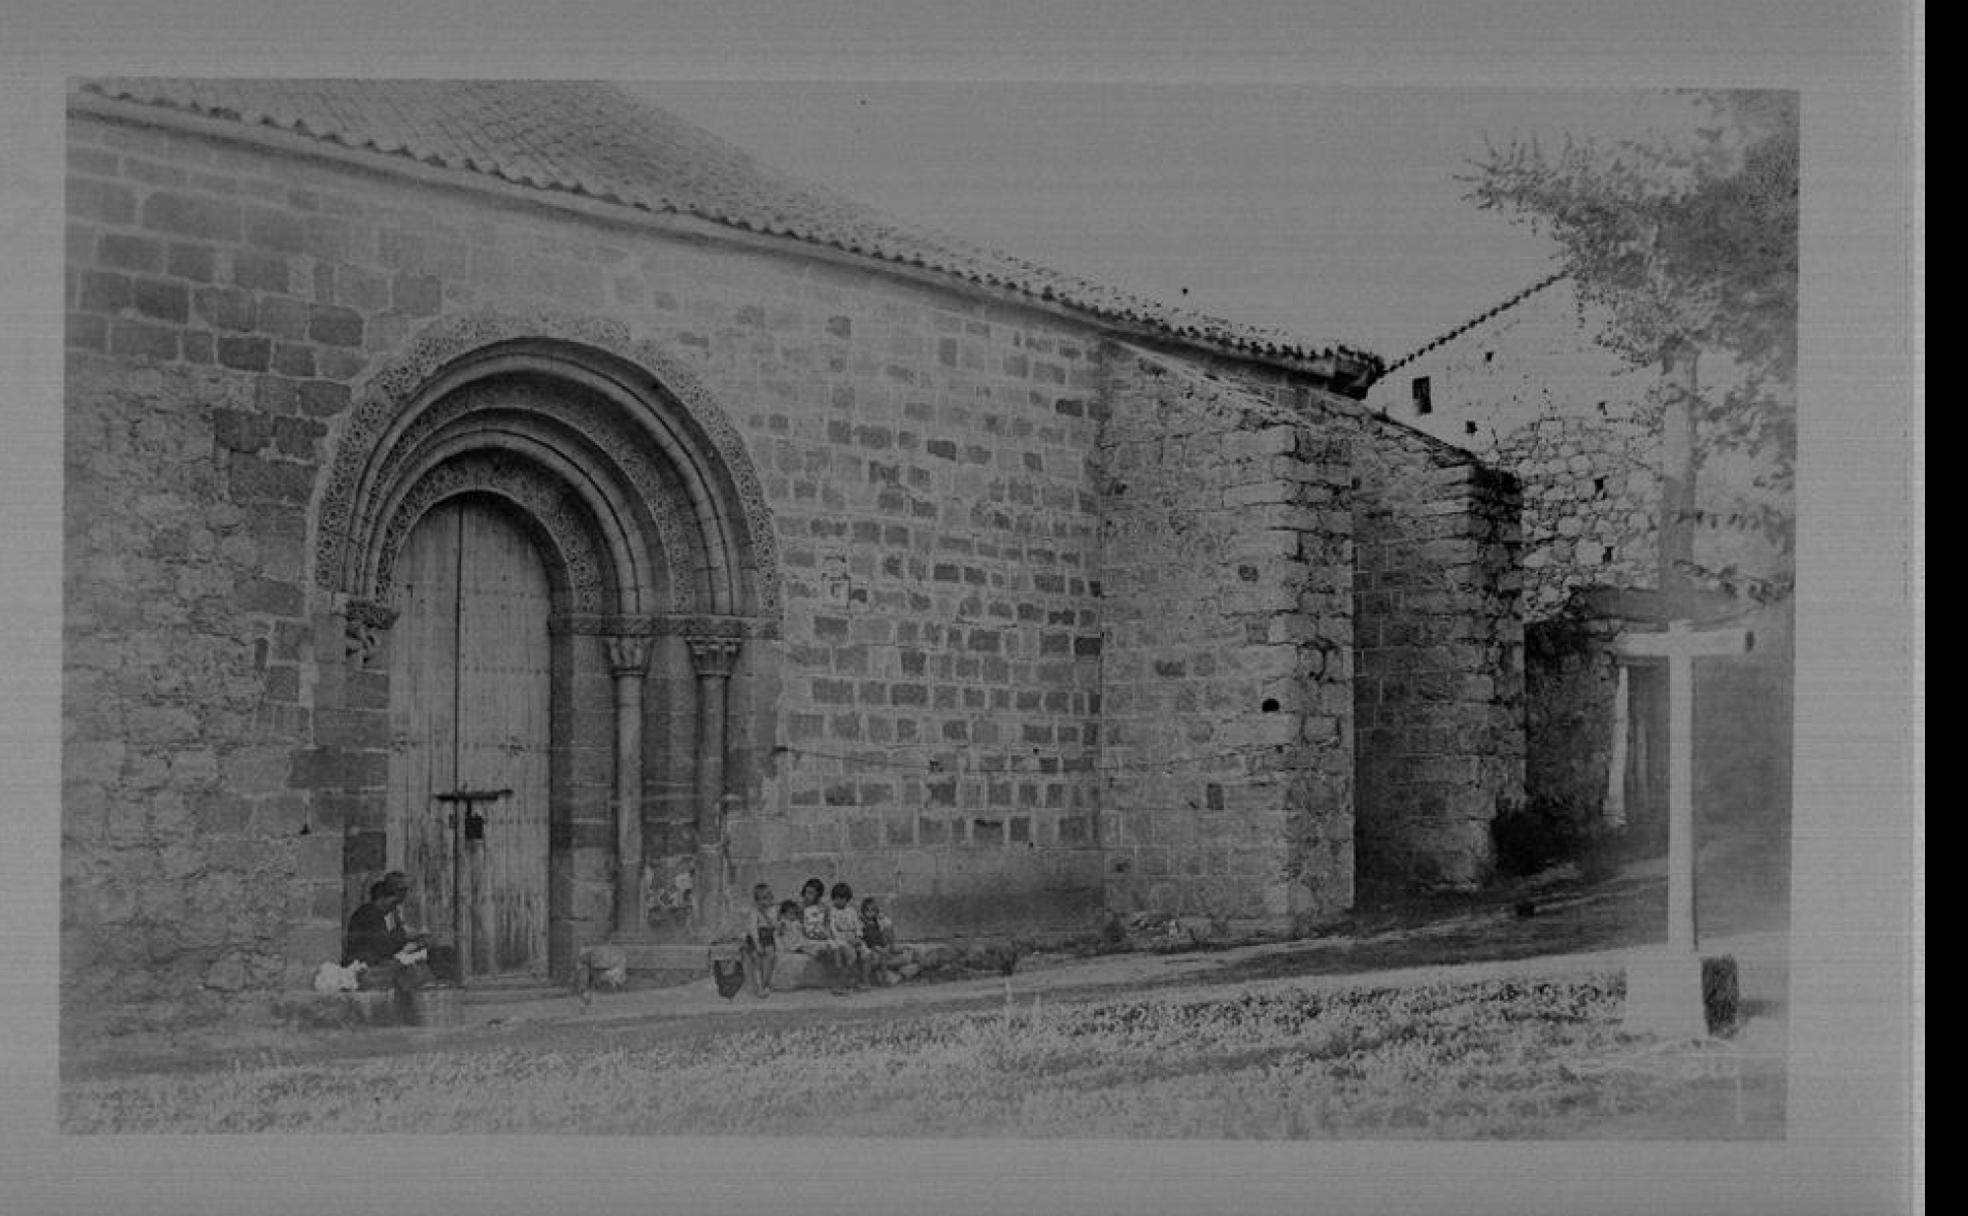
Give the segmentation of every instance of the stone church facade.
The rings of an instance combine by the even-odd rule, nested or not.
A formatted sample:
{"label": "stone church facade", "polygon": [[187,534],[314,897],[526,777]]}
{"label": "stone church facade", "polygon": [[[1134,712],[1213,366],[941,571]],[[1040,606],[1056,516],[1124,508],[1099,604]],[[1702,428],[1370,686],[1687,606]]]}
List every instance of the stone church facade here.
{"label": "stone church facade", "polygon": [[1459,449],[1378,417],[1358,400],[1377,361],[1190,316],[899,224],[763,169],[725,144],[613,89],[579,84],[118,81],[77,84],[71,95],[68,164],[62,971],[65,1026],[99,1031],[249,1013],[338,953],[341,922],[385,869],[412,874],[412,917],[457,940],[473,977],[549,978],[589,942],[697,943],[756,880],[789,895],[811,873],[887,898],[913,935],[1086,929],[1102,911],[1170,910],[1257,932],[1297,933],[1345,912],[1360,881],[1476,882],[1489,872],[1489,820],[1522,797],[1523,747],[1515,485]]}

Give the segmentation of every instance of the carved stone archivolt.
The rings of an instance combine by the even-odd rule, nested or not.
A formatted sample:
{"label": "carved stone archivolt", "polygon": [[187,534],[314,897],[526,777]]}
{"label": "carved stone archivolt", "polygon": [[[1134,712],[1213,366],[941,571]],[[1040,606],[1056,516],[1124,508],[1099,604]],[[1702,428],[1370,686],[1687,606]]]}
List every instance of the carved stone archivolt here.
{"label": "carved stone archivolt", "polygon": [[581,391],[558,391],[536,381],[504,379],[466,385],[422,410],[378,463],[372,479],[382,485],[395,483],[406,460],[429,445],[435,435],[475,426],[482,432],[499,435],[504,427],[538,428],[572,448],[588,466],[605,465],[633,492],[631,501],[647,512],[667,575],[669,608],[684,612],[707,598],[710,590],[701,584],[708,564],[702,539],[690,527],[691,510],[675,483],[637,445],[636,436],[606,400]]}
{"label": "carved stone archivolt", "polygon": [[[481,313],[443,318],[414,336],[365,386],[340,438],[318,510],[315,578],[323,588],[384,599],[379,584],[417,511],[404,507],[436,473],[423,465],[434,448],[522,440],[554,447],[585,470],[620,518],[596,511],[588,525],[646,528],[651,535],[635,542],[592,538],[586,548],[604,585],[608,574],[599,556],[610,549],[645,552],[664,571],[662,603],[636,599],[655,590],[626,581],[599,589],[575,565],[581,546],[564,548],[579,612],[669,610],[777,618],[780,602],[777,542],[763,489],[738,430],[688,369],[651,342],[636,341],[619,321],[541,312],[522,315]],[[535,492],[527,509],[554,501]],[[565,535],[542,519],[558,545]]]}
{"label": "carved stone archivolt", "polygon": [[399,502],[385,527],[374,581],[377,599],[387,600],[393,592],[394,563],[415,524],[438,503],[465,493],[483,493],[513,503],[534,526],[543,531],[564,580],[571,607],[578,612],[595,612],[605,605],[604,566],[595,549],[592,524],[570,505],[562,485],[535,467],[483,454],[443,464],[418,481]]}

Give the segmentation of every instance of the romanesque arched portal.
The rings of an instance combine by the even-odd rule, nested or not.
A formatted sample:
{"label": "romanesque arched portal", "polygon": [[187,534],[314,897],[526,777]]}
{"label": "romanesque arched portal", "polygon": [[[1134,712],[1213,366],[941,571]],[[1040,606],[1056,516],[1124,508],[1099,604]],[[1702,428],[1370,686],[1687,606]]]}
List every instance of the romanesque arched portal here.
{"label": "romanesque arched portal", "polygon": [[[540,974],[565,965],[580,943],[645,925],[647,773],[690,775],[664,796],[688,804],[700,894],[713,895],[719,880],[729,738],[726,686],[749,638],[773,632],[778,606],[776,547],[758,481],[736,430],[689,373],[608,321],[481,315],[445,320],[419,336],[372,380],[344,430],[319,507],[314,579],[336,604],[348,641],[342,678],[321,681],[316,705],[332,714],[388,714],[387,744],[345,826],[346,899],[384,867],[411,873],[413,913],[441,936],[454,932],[469,974]],[[648,758],[647,685],[653,676],[688,712],[693,737],[687,757]]]}

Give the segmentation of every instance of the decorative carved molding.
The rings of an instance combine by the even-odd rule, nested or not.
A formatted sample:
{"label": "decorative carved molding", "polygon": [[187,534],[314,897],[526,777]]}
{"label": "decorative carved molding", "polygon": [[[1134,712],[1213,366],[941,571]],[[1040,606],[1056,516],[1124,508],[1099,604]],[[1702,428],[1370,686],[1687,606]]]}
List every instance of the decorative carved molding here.
{"label": "decorative carved molding", "polygon": [[591,525],[568,501],[563,487],[547,473],[525,462],[505,460],[489,454],[469,456],[446,463],[427,473],[399,503],[385,528],[375,581],[377,598],[388,598],[393,590],[394,563],[415,524],[436,504],[464,492],[486,492],[503,498],[524,510],[547,535],[564,569],[571,603],[575,611],[596,612],[606,603],[603,565],[594,548]]}
{"label": "decorative carved molding", "polygon": [[668,574],[672,609],[686,611],[707,597],[702,560],[703,539],[688,526],[692,514],[677,485],[641,449],[637,437],[608,402],[585,392],[555,393],[533,383],[503,381],[462,386],[420,412],[378,464],[372,480],[385,486],[396,481],[401,464],[436,434],[467,421],[473,415],[504,411],[551,422],[580,437],[591,451],[606,453],[650,515]]}
{"label": "decorative carved molding", "polygon": [[[366,383],[339,439],[318,510],[315,578],[326,589],[345,589],[349,556],[369,522],[361,519],[357,498],[377,444],[436,374],[464,356],[505,343],[541,340],[584,346],[627,362],[646,374],[661,393],[650,403],[677,425],[678,434],[699,433],[710,451],[704,453],[736,498],[743,531],[732,576],[741,582],[748,572],[753,585],[749,609],[776,618],[781,601],[778,549],[769,507],[740,433],[711,395],[685,366],[652,341],[633,341],[626,326],[612,319],[539,312],[522,315],[476,313],[443,317],[417,334]],[[645,444],[632,444],[618,452],[632,485],[645,497],[666,552],[675,552],[664,533],[666,513],[676,522],[690,518],[657,467],[642,454]],[[407,445],[394,444],[382,461],[389,465]],[[372,485],[386,488],[387,478],[376,478]],[[688,583],[672,580],[680,595]],[[690,531],[673,522],[680,535]]]}
{"label": "decorative carved molding", "polygon": [[391,629],[400,615],[400,610],[385,603],[364,599],[351,598],[344,603],[343,612],[346,619],[380,630]]}
{"label": "decorative carved molding", "polygon": [[781,632],[778,621],[760,617],[742,617],[695,613],[629,615],[570,612],[558,615],[549,623],[551,632],[582,635],[623,636],[691,636],[747,638],[777,638]]}
{"label": "decorative carved molding", "polygon": [[726,636],[704,636],[686,635],[686,641],[698,676],[728,677],[734,669],[743,644],[742,638]]}
{"label": "decorative carved molding", "polygon": [[629,635],[608,637],[605,642],[610,671],[612,676],[643,676],[647,670],[652,648],[652,639],[648,636]]}

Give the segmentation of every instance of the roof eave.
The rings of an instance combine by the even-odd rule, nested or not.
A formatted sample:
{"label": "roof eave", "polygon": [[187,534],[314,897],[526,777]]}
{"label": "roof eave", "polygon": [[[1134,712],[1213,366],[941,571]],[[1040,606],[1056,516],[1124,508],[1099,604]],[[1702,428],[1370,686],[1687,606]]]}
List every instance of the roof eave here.
{"label": "roof eave", "polygon": [[1129,316],[1119,316],[1043,293],[978,280],[957,272],[785,233],[775,233],[678,209],[657,209],[632,202],[565,189],[546,189],[462,166],[427,163],[406,154],[350,144],[276,126],[258,126],[166,105],[71,89],[68,112],[138,125],[157,127],[260,148],[285,155],[347,164],[363,171],[496,198],[534,208],[577,213],[596,220],[700,242],[720,244],[843,265],[1087,325],[1108,336],[1206,352],[1319,380],[1328,390],[1357,400],[1383,373],[1380,359],[1343,348],[1312,353],[1271,345],[1234,342]]}

